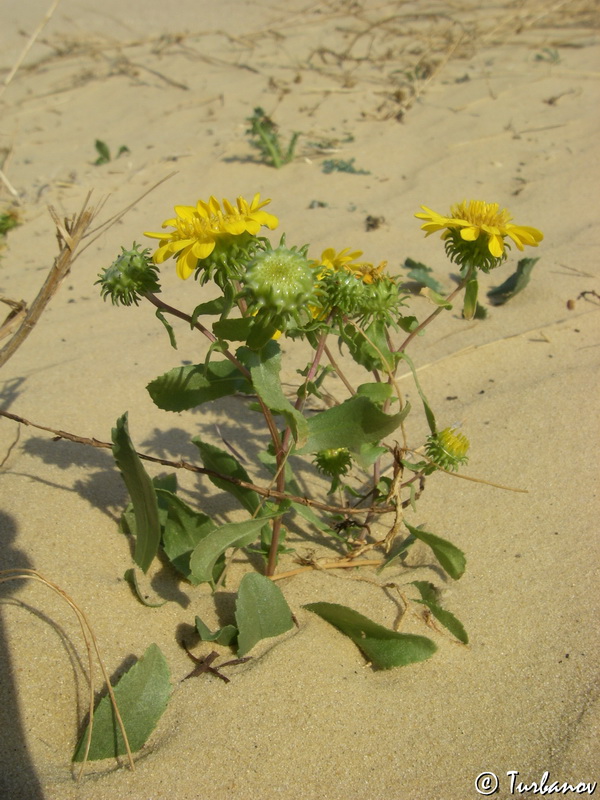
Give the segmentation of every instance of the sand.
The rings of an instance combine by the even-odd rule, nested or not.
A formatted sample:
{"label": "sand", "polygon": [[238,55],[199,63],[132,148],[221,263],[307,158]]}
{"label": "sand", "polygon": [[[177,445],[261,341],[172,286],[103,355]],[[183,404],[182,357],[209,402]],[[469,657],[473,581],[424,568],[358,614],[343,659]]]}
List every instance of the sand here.
{"label": "sand", "polygon": [[[158,228],[176,204],[262,193],[292,244],[365,250],[365,257],[400,274],[405,257],[426,262],[450,292],[453,272],[436,237],[425,240],[413,215],[422,203],[442,212],[466,197],[508,206],[516,221],[544,231],[539,260],[526,290],[483,320],[464,322],[455,307],[415,342],[412,351],[424,389],[443,424],[461,423],[473,446],[466,474],[529,491],[514,493],[441,475],[432,477],[416,512],[406,517],[453,541],[467,553],[467,570],[460,582],[444,581],[429,559],[364,577],[403,584],[419,578],[443,585],[443,600],[468,629],[467,648],[409,615],[402,630],[430,634],[440,649],[430,661],[389,671],[373,671],[354,644],[301,606],[317,600],[345,603],[388,627],[396,623],[400,606],[377,586],[339,571],[307,573],[280,583],[300,627],[257,648],[252,662],[230,669],[230,685],[208,675],[184,681],[192,666],[176,639],[190,632],[196,613],[213,627],[219,620],[210,590],[175,582],[158,567],[152,571],[153,587],[172,601],[155,610],[139,605],[122,576],[131,563],[131,544],[117,529],[127,492],[109,453],[0,418],[0,568],[35,568],[65,589],[90,616],[110,676],[119,675],[155,641],[169,662],[173,691],[167,710],[130,773],[125,763],[91,763],[79,784],[69,761],[86,713],[86,653],[74,616],[58,597],[36,582],[0,585],[0,795],[13,800],[115,800],[283,798],[298,800],[462,800],[478,796],[474,781],[485,771],[499,776],[498,797],[535,796],[517,784],[598,781],[598,703],[599,639],[597,449],[599,336],[597,243],[599,63],[597,10],[592,2],[444,3],[250,3],[234,0],[211,5],[181,0],[176,11],[156,1],[94,4],[61,0],[1,96],[2,202],[17,205],[22,224],[9,233],[0,261],[0,295],[32,302],[58,250],[48,204],[62,217],[78,212],[91,189],[93,205],[106,200],[97,222],[135,205],[81,254],[29,338],[1,370],[1,408],[42,425],[105,441],[124,410],[138,449],[168,458],[195,460],[192,434],[218,444],[220,433],[252,459],[257,441],[239,428],[243,405],[234,400],[174,416],[155,408],[144,386],[183,359],[202,360],[207,347],[183,325],[177,327],[179,350],[175,352],[149,306],[125,309],[103,303],[93,281],[124,246]],[[301,131],[297,158],[279,171],[257,162],[245,134],[247,118],[260,105],[284,132]],[[1,69],[4,80],[49,6],[32,0],[3,9]],[[179,281],[170,262],[163,269],[163,298],[188,310],[210,294],[191,281]],[[184,498],[220,514],[232,506],[210,484],[179,474]],[[309,531],[290,534],[297,555],[334,553]],[[96,138],[130,151],[102,166],[94,166]],[[240,555],[217,607],[227,609],[247,564]],[[323,173],[324,158],[350,159],[367,174]],[[483,291],[504,281],[517,262],[514,258],[482,281]],[[410,301],[420,319],[431,310],[424,299]],[[364,230],[367,215],[384,218],[375,230]],[[141,197],[161,179],[175,172],[163,186]],[[401,378],[409,397],[416,398],[409,378]],[[292,554],[279,567],[294,568]],[[293,381],[295,362],[283,378]]]}

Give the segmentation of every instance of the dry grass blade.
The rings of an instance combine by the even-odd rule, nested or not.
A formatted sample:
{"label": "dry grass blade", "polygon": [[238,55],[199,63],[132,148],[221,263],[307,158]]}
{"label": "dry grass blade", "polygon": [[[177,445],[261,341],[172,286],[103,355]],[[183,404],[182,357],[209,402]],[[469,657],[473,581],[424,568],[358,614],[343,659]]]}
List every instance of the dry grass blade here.
{"label": "dry grass blade", "polygon": [[93,629],[85,613],[62,588],[45,577],[35,570],[18,568],[0,571],[0,584],[11,580],[28,579],[35,580],[45,585],[60,596],[72,609],[76,614],[86,646],[88,657],[89,681],[89,721],[85,754],[78,775],[78,781],[81,777],[87,762],[90,747],[93,727],[94,695],[92,645],[96,654],[108,691],[113,709],[125,744],[129,765],[134,772],[135,766],[126,731],[118,707],[112,686],[100,652],[98,643]]}
{"label": "dry grass blade", "polygon": [[53,1],[47,12],[30,37],[27,42],[12,68],[4,80],[3,85],[0,89],[0,97],[18,70],[23,61],[39,35],[54,13],[60,1],[61,0],[53,0]]}

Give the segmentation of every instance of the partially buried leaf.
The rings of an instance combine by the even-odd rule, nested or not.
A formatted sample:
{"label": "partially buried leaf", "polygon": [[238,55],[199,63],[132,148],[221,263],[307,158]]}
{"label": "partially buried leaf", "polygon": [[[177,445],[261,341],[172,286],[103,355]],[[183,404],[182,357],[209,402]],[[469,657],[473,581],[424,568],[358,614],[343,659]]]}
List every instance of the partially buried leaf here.
{"label": "partially buried leaf", "polygon": [[248,573],[243,578],[239,587],[235,613],[238,630],[238,656],[243,656],[251,650],[260,640],[277,636],[293,628],[293,621],[291,611],[280,589],[268,578],[257,573]]}
{"label": "partially buried leaf", "polygon": [[220,645],[227,646],[233,643],[237,637],[238,631],[234,625],[226,625],[213,632],[205,625],[199,616],[196,616],[195,621],[196,629],[202,641],[215,642]]}
{"label": "partially buried leaf", "polygon": [[421,285],[431,289],[438,294],[442,294],[444,290],[443,286],[430,274],[434,271],[421,262],[417,262],[410,258],[406,258],[404,266],[410,270],[407,275],[408,278]]}
{"label": "partially buried leaf", "polygon": [[494,305],[501,305],[505,303],[525,288],[529,281],[532,270],[540,257],[535,258],[526,258],[519,260],[516,271],[501,285],[489,291],[487,295]]}
{"label": "partially buried leaf", "polygon": [[414,581],[413,583],[418,589],[421,594],[422,599],[416,601],[426,606],[435,618],[451,632],[458,640],[464,644],[468,644],[468,635],[463,625],[452,613],[440,606],[437,602],[437,594],[432,584],[425,581]]}
{"label": "partially buried leaf", "polygon": [[381,669],[387,669],[397,666],[402,666],[425,660],[431,656],[437,648],[433,641],[426,637],[410,634],[403,634],[384,627],[348,607],[332,603],[319,602],[306,605],[303,607],[320,616],[354,641],[365,656],[373,665]]}
{"label": "partially buried leaf", "polygon": [[[166,708],[170,693],[169,669],[165,658],[157,644],[151,644],[141,658],[123,675],[114,689],[115,697],[127,735],[131,751],[135,753],[142,748]],[[109,697],[105,695],[96,707],[93,718],[93,727],[90,750],[88,756],[89,760],[97,760],[125,755],[126,750],[121,731],[116,719]],[[74,751],[73,761],[82,761],[85,754],[87,735],[87,728]]]}
{"label": "partially buried leaf", "polygon": [[165,598],[159,601],[152,601],[148,599],[148,595],[146,595],[140,585],[137,572],[133,567],[124,572],[124,579],[129,583],[140,602],[144,605],[151,608],[157,608],[164,605],[168,602]]}

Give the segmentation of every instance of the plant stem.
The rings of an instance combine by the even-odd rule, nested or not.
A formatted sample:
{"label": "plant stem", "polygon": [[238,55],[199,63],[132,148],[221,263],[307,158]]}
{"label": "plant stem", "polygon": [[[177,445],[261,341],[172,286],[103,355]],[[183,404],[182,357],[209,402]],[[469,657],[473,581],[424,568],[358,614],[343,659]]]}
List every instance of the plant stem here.
{"label": "plant stem", "polygon": [[[412,340],[439,315],[444,310],[444,306],[438,306],[435,311],[414,329],[404,341],[396,350],[396,352],[400,353],[404,352]],[[457,286],[445,299],[446,302],[450,302],[466,285],[472,276],[473,270],[470,270],[466,276],[461,280]]]}

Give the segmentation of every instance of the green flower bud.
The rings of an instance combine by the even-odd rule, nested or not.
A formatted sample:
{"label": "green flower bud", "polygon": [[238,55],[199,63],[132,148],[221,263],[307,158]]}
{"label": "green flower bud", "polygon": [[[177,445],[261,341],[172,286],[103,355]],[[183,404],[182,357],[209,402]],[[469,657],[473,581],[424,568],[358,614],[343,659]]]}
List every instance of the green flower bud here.
{"label": "green flower bud", "polygon": [[101,285],[101,293],[104,300],[110,295],[112,303],[116,305],[120,303],[127,306],[134,304],[138,305],[140,297],[147,292],[160,292],[160,286],[157,279],[158,268],[152,261],[150,257],[150,248],[139,251],[140,246],[134,242],[131,249],[127,250],[122,246],[122,252],[112,264],[99,275],[99,280],[95,283]]}
{"label": "green flower bud", "polygon": [[283,318],[290,316],[296,318],[301,312],[306,310],[307,304],[314,301],[314,293],[315,274],[309,262],[302,251],[295,248],[289,249],[282,244],[275,249],[268,249],[256,255],[248,267],[244,280],[246,291],[250,306],[256,310],[265,309]]}
{"label": "green flower bud", "polygon": [[468,458],[467,454],[470,444],[467,438],[464,434],[457,432],[455,428],[450,427],[429,436],[426,443],[425,448],[426,455],[436,464],[447,470],[453,471],[457,471],[459,466],[468,462]]}
{"label": "green flower bud", "polygon": [[315,456],[314,463],[318,470],[320,472],[331,477],[337,477],[348,474],[352,466],[352,460],[350,452],[347,448],[332,448],[319,451]]}

